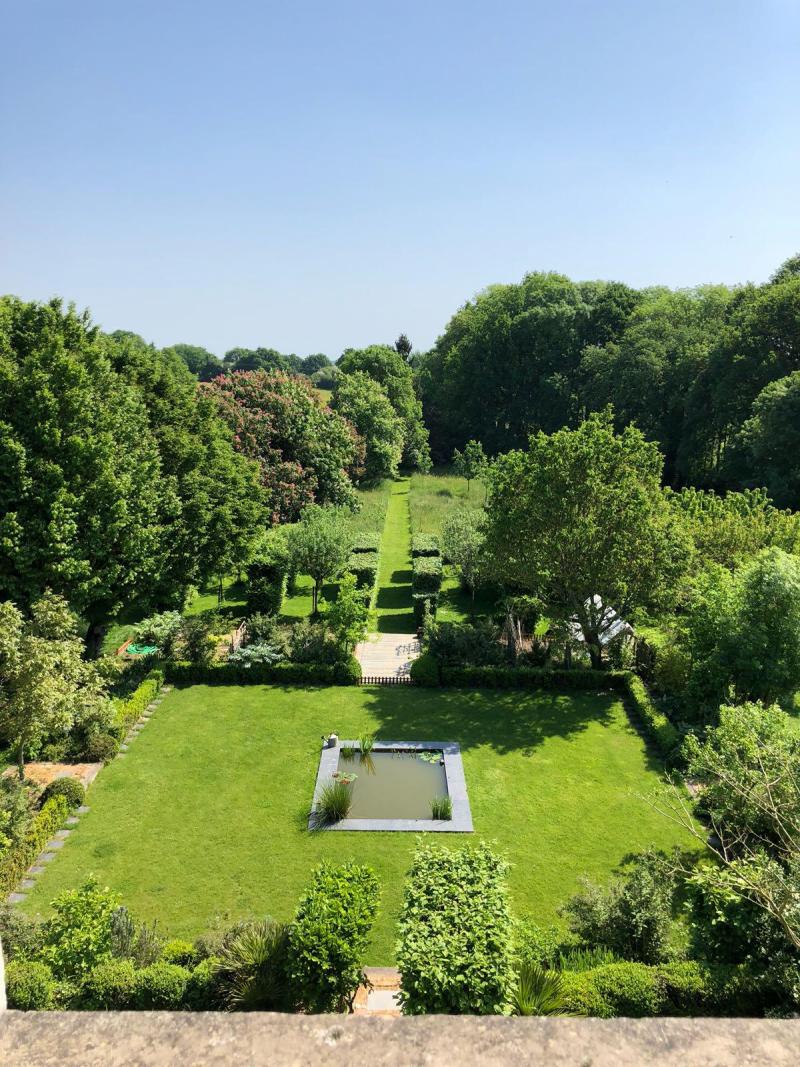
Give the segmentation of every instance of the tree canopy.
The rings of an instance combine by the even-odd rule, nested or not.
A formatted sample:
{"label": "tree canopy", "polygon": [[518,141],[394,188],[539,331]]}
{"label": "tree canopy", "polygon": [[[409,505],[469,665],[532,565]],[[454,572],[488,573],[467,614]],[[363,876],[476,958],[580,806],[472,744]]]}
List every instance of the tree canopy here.
{"label": "tree canopy", "polygon": [[365,455],[362,481],[373,482],[396,476],[403,449],[404,435],[404,425],[391,403],[383,386],[361,370],[352,373],[340,375],[336,382],[331,407],[352,424],[364,443]]}

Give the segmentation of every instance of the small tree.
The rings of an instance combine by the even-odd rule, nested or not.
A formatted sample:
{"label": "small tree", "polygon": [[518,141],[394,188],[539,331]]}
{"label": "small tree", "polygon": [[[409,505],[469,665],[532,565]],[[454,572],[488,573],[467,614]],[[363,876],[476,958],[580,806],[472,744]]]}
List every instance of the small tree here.
{"label": "small tree", "polygon": [[349,573],[344,575],[341,581],[337,598],[326,613],[327,621],[341,647],[347,652],[352,651],[356,644],[363,639],[366,632],[368,613],[363,594],[357,587],[355,575]]}
{"label": "small tree", "polygon": [[471,440],[466,443],[463,454],[456,448],[453,453],[453,466],[457,475],[466,479],[467,483],[467,494],[469,498],[471,480],[483,477],[488,469],[488,461],[481,443],[475,440]]}
{"label": "small tree", "polygon": [[29,620],[11,603],[0,604],[0,725],[16,754],[20,780],[24,778],[25,755],[28,748],[54,733],[66,734],[78,719],[101,718],[111,709],[106,690],[108,680],[98,665],[83,659],[84,646],[66,601],[48,592],[33,604]]}
{"label": "small tree", "polygon": [[319,593],[325,580],[332,578],[340,573],[348,559],[352,540],[347,513],[342,509],[311,506],[305,510],[302,520],[291,532],[290,547],[292,562],[297,572],[310,575],[314,583],[312,614],[318,614]]}
{"label": "small tree", "polygon": [[480,576],[484,561],[484,521],[482,513],[471,510],[463,511],[459,510],[449,514],[442,527],[441,540],[444,556],[458,567],[463,585],[470,591],[474,610],[475,589]]}

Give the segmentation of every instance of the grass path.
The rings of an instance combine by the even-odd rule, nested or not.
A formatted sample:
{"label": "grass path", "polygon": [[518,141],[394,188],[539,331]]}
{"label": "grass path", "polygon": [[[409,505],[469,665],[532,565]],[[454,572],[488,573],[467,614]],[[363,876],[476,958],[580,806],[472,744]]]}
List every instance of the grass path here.
{"label": "grass path", "polygon": [[411,585],[410,526],[409,497],[410,479],[403,478],[393,482],[382,535],[375,614],[373,618],[373,630],[383,633],[415,633]]}

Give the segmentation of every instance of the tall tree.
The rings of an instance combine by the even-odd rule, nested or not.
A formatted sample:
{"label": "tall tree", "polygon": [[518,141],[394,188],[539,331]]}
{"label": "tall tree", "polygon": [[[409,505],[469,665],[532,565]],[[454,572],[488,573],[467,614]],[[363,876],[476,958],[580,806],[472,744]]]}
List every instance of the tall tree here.
{"label": "tall tree", "polygon": [[361,350],[347,349],[338,362],[339,370],[346,375],[358,371],[363,372],[383,386],[394,409],[403,422],[404,434],[402,464],[422,470],[429,470],[430,460],[428,434],[422,419],[422,406],[416,394],[413,371],[400,354],[391,347],[383,345],[373,345]]}
{"label": "tall tree", "polygon": [[165,350],[174,353],[180,357],[194,376],[200,381],[209,381],[224,371],[223,363],[214,355],[203,347],[182,343],[178,343]]}
{"label": "tall tree", "polygon": [[318,611],[319,597],[324,581],[338,576],[347,562],[352,544],[352,536],[346,513],[341,509],[329,507],[310,506],[305,509],[302,520],[291,530],[289,545],[291,559],[295,572],[310,575],[314,582],[312,612],[315,616]]}
{"label": "tall tree", "polygon": [[86,623],[89,651],[98,650],[107,625],[123,605],[140,596],[152,594],[158,584],[163,525],[175,505],[174,496],[162,485],[159,451],[149,425],[147,412],[135,388],[115,374],[108,357],[109,343],[90,322],[88,313],[78,314],[72,306],[65,312],[59,299],[46,304],[25,304],[13,298],[0,299],[0,468],[4,474],[0,488],[0,594],[27,608],[48,588],[63,595]]}
{"label": "tall tree", "polygon": [[488,469],[488,461],[481,443],[475,440],[466,441],[463,453],[456,449],[453,454],[452,460],[455,473],[467,481],[467,495],[469,499],[470,481],[484,477]]}
{"label": "tall tree", "polygon": [[401,333],[395,342],[394,347],[397,352],[402,356],[404,360],[408,361],[411,356],[413,348],[411,341],[405,333]]}
{"label": "tall tree", "polygon": [[761,391],[753,403],[752,416],[743,424],[733,449],[740,479],[752,485],[764,485],[776,504],[782,507],[800,508],[800,370],[772,382]]}
{"label": "tall tree", "polygon": [[549,436],[541,432],[531,437],[527,451],[514,451],[498,458],[490,470],[486,536],[487,557],[497,579],[541,598],[556,618],[574,618],[581,627],[594,667],[602,664],[603,639],[618,614],[624,617],[635,609],[664,602],[683,568],[688,551],[686,539],[660,488],[662,460],[657,448],[632,426],[615,435],[611,412],[596,413],[575,430],[561,430]]}
{"label": "tall tree", "polygon": [[341,374],[336,383],[331,407],[354,426],[359,436],[363,439],[365,448],[364,470],[362,480],[369,483],[396,476],[403,450],[404,434],[404,424],[394,409],[383,386],[363,372],[357,371],[350,374]]}

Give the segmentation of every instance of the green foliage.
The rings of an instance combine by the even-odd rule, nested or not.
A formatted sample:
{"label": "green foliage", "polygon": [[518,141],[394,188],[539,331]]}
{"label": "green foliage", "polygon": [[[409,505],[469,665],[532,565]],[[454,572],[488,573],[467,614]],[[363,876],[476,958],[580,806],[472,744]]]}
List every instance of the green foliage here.
{"label": "green foliage", "polygon": [[325,861],[318,867],[309,886],[301,897],[290,931],[290,980],[295,998],[305,1011],[314,1012],[342,1011],[350,1005],[362,980],[363,958],[377,910],[379,893],[377,878],[371,869],[351,861],[338,865]]}
{"label": "green foliage", "polygon": [[358,744],[361,754],[365,756],[369,755],[373,750],[376,739],[374,733],[366,732],[362,732],[358,739]]}
{"label": "green foliage", "polygon": [[191,972],[187,984],[184,999],[185,1010],[204,1011],[218,1010],[224,1007],[224,993],[221,987],[218,966],[219,961],[217,957],[212,956],[201,960]]}
{"label": "green foliage", "polygon": [[757,484],[766,486],[767,491],[779,506],[797,509],[800,505],[800,466],[797,462],[800,444],[800,371],[796,371],[766,385],[753,402],[752,415],[743,425],[736,444],[743,454],[743,461],[750,478]]}
{"label": "green foliage", "polygon": [[296,521],[308,504],[355,507],[356,498],[348,474],[359,469],[363,458],[363,444],[347,421],[322,403],[314,388],[307,380],[278,371],[254,371],[223,376],[202,387],[217,403],[220,412],[234,434],[237,449],[258,463],[269,515],[273,524]]}
{"label": "green foliage", "polygon": [[504,651],[499,641],[500,635],[498,627],[489,621],[481,621],[474,624],[461,623],[433,622],[426,627],[424,634],[424,642],[427,651],[443,666],[495,666],[503,663]]}
{"label": "green foliage", "polygon": [[198,615],[186,617],[183,621],[181,632],[181,653],[191,664],[202,665],[211,661],[216,645],[216,640],[213,633],[213,623],[208,617]]}
{"label": "green foliage", "polygon": [[92,735],[87,741],[84,750],[83,755],[87,762],[97,762],[108,763],[119,753],[120,743],[118,738],[108,733],[98,733]]}
{"label": "green foliage", "polygon": [[179,1010],[183,1003],[191,973],[185,968],[165,962],[157,962],[135,972],[135,985],[133,1007],[142,1010]]}
{"label": "green foliage", "polygon": [[357,685],[361,676],[360,664],[352,657],[342,660],[339,655],[333,662],[281,662],[270,666],[254,665],[248,668],[226,663],[213,663],[202,665],[183,663],[170,664],[167,669],[166,677],[173,684],[182,686],[201,685],[219,686],[276,684],[281,685]]}
{"label": "green foliage", "polygon": [[517,1016],[544,1016],[557,1017],[574,1013],[567,1011],[563,977],[559,972],[545,969],[534,963],[523,963],[518,966],[510,999],[511,1013]]}
{"label": "green foliage", "polygon": [[515,921],[513,933],[514,955],[517,965],[536,965],[546,968],[555,967],[557,959],[566,939],[564,933],[560,928],[553,925],[545,927],[529,919]]}
{"label": "green foliage", "polygon": [[331,406],[353,425],[365,444],[365,456],[362,480],[367,483],[374,483],[386,478],[393,478],[397,475],[405,438],[404,422],[394,408],[384,387],[362,370],[340,374],[336,381]]}
{"label": "green foliage", "polygon": [[412,537],[412,548],[411,550],[412,558],[425,557],[437,557],[441,555],[439,543],[439,538],[430,535],[416,534]]}
{"label": "green foliage", "polygon": [[411,680],[415,685],[427,687],[437,687],[440,683],[438,662],[432,654],[426,651],[411,663],[410,674]]}
{"label": "green foliage", "polygon": [[171,658],[181,631],[183,620],[179,611],[167,611],[150,617],[137,624],[134,628],[133,634],[135,643],[140,645],[157,647],[160,655],[166,658]]}
{"label": "green foliage", "polygon": [[349,813],[352,803],[352,791],[349,784],[342,781],[334,781],[325,784],[322,788],[315,807],[315,815],[321,824],[331,824],[346,818]]}
{"label": "green foliage", "polygon": [[627,962],[614,964],[583,972],[562,972],[564,1002],[572,1012],[608,1018],[617,1016],[640,1017],[660,1014],[665,1006],[656,970],[641,963]]}
{"label": "green foliage", "polygon": [[158,694],[163,683],[163,668],[153,668],[132,693],[125,699],[115,699],[115,712],[114,731],[118,738],[123,738],[134,723],[138,721],[144,711]]}
{"label": "green foliage", "polygon": [[620,671],[581,669],[560,669],[497,667],[459,667],[442,665],[441,670],[441,685],[458,688],[521,689],[586,690],[622,690],[627,684],[628,672]]}
{"label": "green foliage", "polygon": [[247,605],[249,614],[262,613],[266,615],[276,615],[280,612],[287,585],[287,576],[290,564],[290,556],[287,533],[284,529],[278,528],[267,532],[259,541],[254,551],[254,555],[247,568]]}
{"label": "green foliage", "polygon": [[448,821],[452,819],[452,802],[449,796],[433,797],[430,802],[431,806],[431,820],[437,820]]}
{"label": "green foliage", "polygon": [[313,593],[313,613],[317,614],[319,594],[325,580],[338,576],[346,564],[349,555],[352,536],[347,518],[341,509],[332,508],[310,507],[305,510],[302,521],[292,529],[290,537],[290,549],[292,564],[297,572],[310,575],[314,582]]}
{"label": "green foliage", "polygon": [[285,659],[285,651],[279,644],[266,642],[254,642],[242,646],[227,655],[227,663],[249,670],[253,665],[262,665],[269,666],[279,663]]}
{"label": "green foliage", "polygon": [[5,775],[0,778],[0,851],[20,841],[29,823],[33,801],[32,792],[27,782]]}
{"label": "green foliage", "polygon": [[64,600],[48,592],[33,604],[30,617],[26,617],[13,603],[0,603],[0,729],[15,751],[20,779],[24,775],[25,751],[51,734],[65,734],[87,720],[110,721],[112,709],[106,693],[109,678],[96,664],[88,662],[83,657],[83,644],[77,633],[75,620]]}
{"label": "green foliage", "polygon": [[685,537],[659,487],[662,463],[657,447],[632,426],[615,435],[610,412],[592,415],[575,430],[561,430],[547,437],[543,432],[531,437],[527,452],[512,452],[497,459],[490,474],[486,534],[487,557],[497,580],[538,596],[554,619],[574,619],[579,623],[595,668],[602,663],[602,639],[619,617],[627,618],[633,610],[666,602],[686,564],[688,550]]}
{"label": "green foliage", "polygon": [[372,553],[379,554],[381,542],[381,537],[380,533],[374,532],[361,532],[355,534],[352,543],[352,553],[356,554],[367,553]]}
{"label": "green foliage", "polygon": [[397,960],[401,976],[401,1003],[405,1014],[494,1014],[502,1012],[513,986],[511,923],[505,878],[508,866],[484,842],[476,847],[448,848],[423,843],[417,848],[406,881],[398,932]]}
{"label": "green foliage", "polygon": [[96,880],[90,877],[80,888],[63,893],[52,901],[53,916],[45,925],[45,943],[42,950],[42,957],[58,978],[80,978],[85,976],[100,962],[110,958],[112,945],[111,920],[119,902],[116,894],[100,888]]}
{"label": "green foliage", "polygon": [[346,571],[354,576],[358,587],[372,590],[377,579],[379,560],[377,553],[367,552],[351,553],[346,565]]}
{"label": "green foliage", "polygon": [[288,985],[289,926],[266,919],[260,922],[248,923],[224,944],[216,969],[219,986],[226,1004],[231,1010],[256,1011],[288,1010],[292,1007]]}
{"label": "green foliage", "polygon": [[485,554],[484,518],[482,514],[473,510],[458,510],[448,515],[443,524],[441,537],[444,557],[457,567],[463,586],[471,592],[474,598],[475,589],[486,567]]}
{"label": "green foliage", "polygon": [[41,798],[43,804],[52,797],[63,796],[70,810],[74,810],[83,804],[85,799],[85,790],[81,782],[71,777],[65,776],[56,779],[49,783],[43,791]]}
{"label": "green foliage", "polygon": [[135,1006],[137,986],[137,973],[132,962],[128,959],[107,959],[96,965],[87,976],[82,987],[82,1005],[89,1010],[99,1011],[108,1010],[130,1010]]}
{"label": "green foliage", "polygon": [[187,967],[194,967],[198,962],[198,952],[196,947],[192,942],[182,939],[171,939],[163,944],[161,951],[161,957],[165,962]]}
{"label": "green foliage", "polygon": [[680,733],[663,711],[659,710],[648,693],[645,685],[637,675],[631,672],[626,672],[625,692],[627,705],[632,713],[639,721],[665,757],[669,757],[675,753],[680,743]]}
{"label": "green foliage", "polygon": [[415,627],[421,630],[429,619],[435,618],[439,602],[439,594],[434,592],[412,592],[412,603]]}
{"label": "green foliage", "polygon": [[53,1005],[55,986],[51,970],[45,964],[36,961],[14,960],[8,964],[5,975],[6,994],[9,1008],[25,1011],[41,1011],[50,1009]]}
{"label": "green foliage", "polygon": [[467,492],[469,496],[470,481],[484,477],[488,469],[488,461],[481,443],[475,440],[468,440],[465,445],[463,453],[455,448],[452,458],[453,469],[457,476],[462,477],[467,481]]}
{"label": "green foliage", "polygon": [[426,594],[438,594],[442,584],[442,562],[440,557],[417,557],[412,559],[412,588],[415,593]]}
{"label": "green foliage", "polygon": [[36,958],[43,944],[43,924],[39,918],[30,918],[13,905],[3,903],[0,907],[0,942],[6,963],[12,959],[28,960]]}
{"label": "green foliage", "polygon": [[585,944],[605,947],[625,959],[654,963],[663,960],[667,954],[675,886],[675,877],[671,863],[661,854],[646,852],[630,859],[623,877],[617,877],[606,887],[600,887],[583,878],[583,890],[575,895],[563,906],[562,913],[568,917],[570,930]]}
{"label": "green foliage", "polygon": [[53,835],[63,824],[68,812],[68,806],[63,796],[57,796],[46,801],[39,812],[34,815],[20,839],[3,851],[0,855],[0,891],[7,894],[13,891],[27,870]]}

